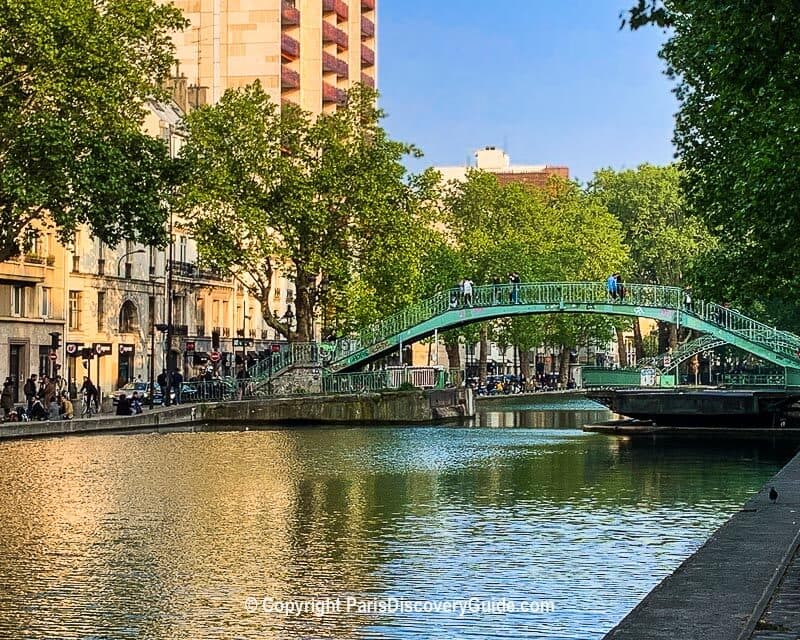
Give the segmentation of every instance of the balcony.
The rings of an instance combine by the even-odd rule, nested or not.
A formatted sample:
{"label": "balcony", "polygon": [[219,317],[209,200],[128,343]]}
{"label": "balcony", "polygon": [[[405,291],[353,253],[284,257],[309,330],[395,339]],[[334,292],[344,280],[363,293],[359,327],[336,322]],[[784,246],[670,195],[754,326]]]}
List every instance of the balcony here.
{"label": "balcony", "polygon": [[300,87],[300,74],[296,71],[289,68],[284,65],[281,69],[281,86],[282,90],[291,89],[296,89]]}
{"label": "balcony", "polygon": [[366,17],[362,16],[361,21],[361,34],[362,38],[372,38],[375,34],[375,27],[374,22]]}
{"label": "balcony", "polygon": [[323,52],[322,64],[324,72],[335,72],[339,78],[346,77],[348,76],[348,64],[344,61],[337,58],[329,53]]}
{"label": "balcony", "polygon": [[281,10],[281,22],[283,26],[297,26],[300,22],[300,13],[299,11],[290,0],[283,0]]}
{"label": "balcony", "polygon": [[361,58],[362,66],[369,67],[374,66],[375,62],[375,54],[373,50],[363,45],[362,44],[361,51]]}
{"label": "balcony", "polygon": [[375,79],[367,74],[361,72],[361,84],[371,88],[375,88]]}
{"label": "balcony", "polygon": [[198,272],[196,264],[187,262],[173,260],[167,262],[169,268],[171,266],[173,276],[185,278],[197,278]]}
{"label": "balcony", "polygon": [[285,59],[292,60],[299,58],[300,54],[300,44],[297,40],[286,34],[282,34],[281,39],[281,49],[282,55]]}
{"label": "balcony", "polygon": [[335,103],[340,104],[344,102],[346,98],[346,92],[323,81],[323,103]]}
{"label": "balcony", "polygon": [[323,13],[335,13],[337,17],[337,22],[342,22],[348,20],[348,5],[342,0],[323,0]]}
{"label": "balcony", "polygon": [[340,51],[341,50],[346,49],[348,45],[348,38],[346,33],[332,24],[325,22],[323,22],[322,34],[324,43],[336,43]]}
{"label": "balcony", "polygon": [[375,8],[375,0],[361,0],[361,6],[362,10],[374,10]]}

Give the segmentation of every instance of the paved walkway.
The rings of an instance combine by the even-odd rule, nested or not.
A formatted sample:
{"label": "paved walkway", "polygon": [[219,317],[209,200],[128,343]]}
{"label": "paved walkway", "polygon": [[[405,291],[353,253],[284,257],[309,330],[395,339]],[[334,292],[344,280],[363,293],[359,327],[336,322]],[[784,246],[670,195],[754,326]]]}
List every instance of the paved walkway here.
{"label": "paved walkway", "polygon": [[[711,536],[703,546],[651,592],[632,612],[607,634],[606,638],[616,640],[643,640],[668,638],[672,640],[774,640],[797,639],[800,635],[800,558],[797,551],[800,534],[800,454],[798,454],[727,522]],[[768,494],[770,486],[775,486],[780,495],[776,504],[769,502]]]}

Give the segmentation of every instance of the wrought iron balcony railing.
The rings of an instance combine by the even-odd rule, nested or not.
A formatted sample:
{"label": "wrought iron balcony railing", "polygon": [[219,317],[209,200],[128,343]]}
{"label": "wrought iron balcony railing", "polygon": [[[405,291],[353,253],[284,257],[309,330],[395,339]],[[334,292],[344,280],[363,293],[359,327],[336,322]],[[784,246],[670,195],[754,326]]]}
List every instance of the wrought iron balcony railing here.
{"label": "wrought iron balcony railing", "polygon": [[362,44],[361,51],[361,59],[362,65],[366,67],[372,67],[375,63],[375,54],[373,50]]}
{"label": "wrought iron balcony railing", "polygon": [[335,56],[326,52],[323,52],[322,60],[323,70],[325,72],[335,72],[338,77],[346,77],[349,75],[348,70],[348,65],[344,60],[340,60]]}
{"label": "wrought iron balcony railing", "polygon": [[290,59],[288,60],[297,59],[300,55],[300,44],[297,40],[286,34],[282,34],[281,39],[281,47],[282,57]]}
{"label": "wrought iron balcony railing", "polygon": [[336,43],[340,51],[348,47],[348,37],[345,32],[334,25],[327,22],[323,22],[322,35],[324,43]]}

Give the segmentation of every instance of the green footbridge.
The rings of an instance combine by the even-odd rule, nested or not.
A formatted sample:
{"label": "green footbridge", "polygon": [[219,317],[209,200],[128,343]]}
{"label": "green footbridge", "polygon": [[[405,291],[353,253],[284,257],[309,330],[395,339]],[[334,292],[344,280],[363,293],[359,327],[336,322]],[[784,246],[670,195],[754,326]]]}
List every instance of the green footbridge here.
{"label": "green footbridge", "polygon": [[669,354],[672,366],[702,350],[725,344],[730,344],[785,369],[800,384],[800,336],[763,324],[736,311],[718,304],[697,300],[690,305],[684,304],[684,293],[680,288],[645,284],[628,284],[624,299],[611,300],[604,283],[592,282],[562,282],[478,286],[474,290],[471,304],[465,304],[455,290],[445,291],[409,307],[326,347],[323,366],[332,373],[352,371],[401,347],[442,331],[476,322],[498,318],[537,314],[568,313],[586,313],[640,317],[671,323],[698,331],[705,335],[678,353]]}

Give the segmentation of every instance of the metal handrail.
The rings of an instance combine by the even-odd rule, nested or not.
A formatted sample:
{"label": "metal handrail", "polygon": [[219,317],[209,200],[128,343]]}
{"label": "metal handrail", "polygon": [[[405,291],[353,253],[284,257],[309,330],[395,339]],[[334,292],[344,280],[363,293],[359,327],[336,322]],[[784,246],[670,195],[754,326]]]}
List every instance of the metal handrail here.
{"label": "metal handrail", "polygon": [[502,307],[519,304],[526,305],[552,305],[554,310],[567,310],[569,305],[613,304],[618,306],[659,308],[673,310],[699,318],[705,322],[745,341],[759,345],[777,354],[797,358],[800,351],[800,337],[761,323],[725,306],[698,300],[689,305],[685,304],[684,291],[678,287],[634,283],[625,285],[626,294],[623,300],[610,298],[604,282],[552,282],[487,285],[473,287],[472,305],[466,305],[458,288],[440,292],[356,332],[348,337],[337,340],[334,346],[333,364],[362,350],[366,358],[369,349],[396,335],[450,311],[468,306],[479,307]]}

